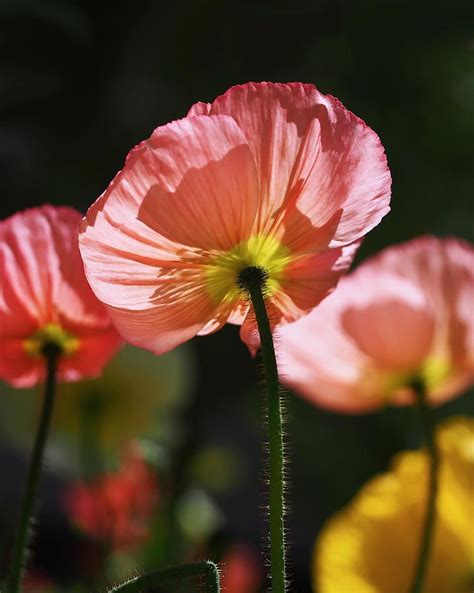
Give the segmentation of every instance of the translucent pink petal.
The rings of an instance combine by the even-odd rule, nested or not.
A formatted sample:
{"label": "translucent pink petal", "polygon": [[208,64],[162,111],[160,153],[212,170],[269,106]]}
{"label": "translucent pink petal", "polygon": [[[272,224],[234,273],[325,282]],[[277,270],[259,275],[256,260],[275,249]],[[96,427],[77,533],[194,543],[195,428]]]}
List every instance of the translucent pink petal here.
{"label": "translucent pink petal", "polygon": [[109,244],[104,235],[112,233],[112,245],[124,253],[135,248],[138,256],[170,259],[168,249],[173,248],[172,260],[180,249],[229,249],[248,236],[253,225],[258,202],[258,188],[254,161],[243,135],[233,120],[227,117],[211,118],[196,117],[180,120],[156,129],[150,138],[139,145],[128,156],[124,169],[120,172],[103,195],[89,210],[85,227],[91,240]]}
{"label": "translucent pink petal", "polygon": [[320,405],[347,411],[366,410],[383,404],[389,396],[392,403],[406,404],[414,401],[408,386],[398,389],[393,382],[422,371],[426,364],[439,364],[447,368],[447,377],[441,375],[429,393],[434,402],[441,402],[460,393],[468,385],[474,383],[473,319],[469,312],[468,301],[472,305],[474,293],[474,248],[460,241],[423,238],[384,251],[380,255],[369,260],[341,281],[336,291],[307,316],[280,329],[278,345],[280,370],[283,378],[292,387]]}
{"label": "translucent pink petal", "polygon": [[157,352],[163,352],[195,335],[218,315],[219,303],[211,302],[205,283],[205,270],[201,264],[212,255],[212,250],[229,250],[250,234],[256,213],[258,190],[253,158],[235,122],[229,117],[207,118],[196,117],[182,120],[156,130],[150,139],[132,151],[123,170],[89,211],[79,239],[88,278],[97,296],[107,305],[118,328],[128,340]]}
{"label": "translucent pink petal", "polygon": [[474,300],[474,249],[471,244],[455,238],[439,239],[432,237],[420,237],[419,239],[397,246],[381,254],[379,265],[391,270],[399,277],[404,278],[424,292],[435,320],[435,326],[431,352],[432,357],[449,361],[455,370],[434,394],[440,401],[457,395],[474,382],[474,317],[472,313],[472,304]]}
{"label": "translucent pink petal", "polygon": [[349,111],[335,98],[328,96],[326,100],[325,109],[309,129],[300,161],[295,169],[295,177],[302,180],[302,187],[296,199],[295,208],[287,213],[284,223],[295,234],[304,230],[305,217],[316,226],[321,226],[332,219],[340,211],[340,217],[330,247],[339,246],[350,243],[362,237],[379,223],[390,210],[391,177],[383,147],[376,133],[360,119]]}
{"label": "translucent pink petal", "polygon": [[[339,311],[337,305],[343,297],[345,279],[343,279],[334,293],[322,302],[314,311],[295,322],[281,327],[276,344],[280,377],[282,382],[318,405],[332,409],[344,411],[367,410],[374,408],[374,393],[356,392],[368,359],[341,330],[338,319]],[[375,397],[376,405],[380,404],[380,399]]]}
{"label": "translucent pink petal", "polygon": [[434,319],[433,312],[425,295],[419,288],[401,278],[395,276],[382,267],[372,266],[368,263],[352,275],[350,287],[351,295],[345,303],[344,309],[340,314],[339,322],[346,335],[357,344],[358,348],[370,357],[382,368],[392,371],[404,371],[414,369],[420,366],[429,354],[434,334]]}
{"label": "translucent pink petal", "polygon": [[[128,301],[127,308],[108,307],[109,312],[118,330],[129,342],[152,351],[157,354],[161,354],[170,350],[198,334],[220,315],[215,303],[210,300],[206,287],[193,282],[167,283],[156,279],[155,288],[151,296],[147,292],[138,290],[132,291],[132,296],[137,297],[136,301]],[[116,284],[117,294],[126,297],[127,293],[126,288]],[[174,272],[170,271],[171,277]]]}
{"label": "translucent pink petal", "polygon": [[[245,265],[264,256],[265,239],[279,242],[290,263],[276,266],[280,290],[273,293],[269,304],[280,322],[295,319],[329,294],[355,254],[353,244],[388,211],[390,177],[378,136],[333,98],[323,96],[311,85],[293,84],[251,83],[233,88],[211,104],[197,103],[186,118],[161,127],[129,154],[124,167],[88,213],[79,239],[89,281],[99,299],[107,305],[121,333],[129,340],[160,353],[194,335],[216,331],[225,322],[247,324],[241,335],[252,335],[248,308],[233,295],[233,303],[211,302],[205,274],[221,255],[234,258],[233,263]],[[247,242],[240,251],[236,247],[250,237],[255,238],[255,253],[246,254]]]}
{"label": "translucent pink petal", "polygon": [[158,233],[180,244],[207,249],[230,249],[249,235],[256,215],[258,199],[258,187],[254,160],[243,136],[233,120],[225,117],[211,118],[186,118],[156,131],[149,141],[155,160],[156,179],[141,203],[138,218]]}
{"label": "translucent pink petal", "polygon": [[[137,240],[129,246],[136,251],[121,252],[104,243],[95,241],[95,227],[87,227],[81,238],[81,248],[86,264],[86,271],[97,296],[105,303],[119,332],[130,342],[159,354],[171,349],[194,336],[219,313],[219,305],[211,301],[205,282],[205,272],[201,265],[183,257],[182,262],[177,259],[181,256],[174,250],[176,261],[154,259],[146,254],[147,247]],[[101,240],[106,229],[102,227],[98,236]],[[114,237],[112,225],[110,235]],[[139,254],[142,248],[144,255]]]}
{"label": "translucent pink petal", "polygon": [[320,94],[313,85],[300,84],[250,83],[233,87],[209,105],[201,103],[191,109],[190,114],[228,115],[233,117],[245,135],[254,155],[260,178],[261,198],[258,228],[267,230],[281,223],[287,228],[287,246],[306,237],[311,244],[315,237],[307,235],[308,221],[312,227],[320,228],[339,217],[332,239],[332,247],[353,242],[374,227],[389,210],[390,188],[391,181],[385,155],[378,136],[362,121],[342,106],[338,99]]}
{"label": "translucent pink petal", "polygon": [[203,102],[196,102],[190,109],[187,115],[188,117],[190,116],[209,115],[210,110],[211,108],[211,104]]}
{"label": "translucent pink petal", "polygon": [[[222,328],[226,323],[236,323],[235,319],[241,317],[239,308],[237,308],[235,313],[233,305],[221,305],[214,313],[214,317],[207,322],[205,326],[201,328],[197,335],[204,336],[215,332]],[[241,324],[244,319],[240,319]]]}
{"label": "translucent pink petal", "polygon": [[[84,255],[88,277],[97,295],[107,306],[110,314],[117,328],[128,341],[142,347],[149,349],[158,354],[162,353],[193,337],[218,315],[219,305],[211,301],[205,282],[205,274],[202,266],[191,259],[179,261],[180,253],[173,250],[176,261],[161,260],[147,256],[147,246],[138,241],[129,244],[130,252],[121,252],[101,242],[95,241],[95,227],[87,228],[81,238],[81,249]],[[98,236],[100,240],[107,229],[102,227]],[[110,233],[113,238],[114,226]]]}
{"label": "translucent pink petal", "polygon": [[334,290],[341,276],[347,272],[360,245],[359,240],[345,247],[329,249],[301,260],[289,267],[282,282],[282,287],[286,295],[290,297],[294,304],[300,309],[300,313],[297,317],[315,307],[323,299]]}
{"label": "translucent pink petal", "polygon": [[[2,271],[2,283],[1,302],[2,322],[0,326],[0,332],[7,334],[31,326],[32,321],[37,326],[52,318],[53,310],[53,296],[60,282],[59,269],[59,256],[55,249],[48,217],[50,207],[46,206],[32,214],[32,210],[17,214],[0,223],[0,252]],[[75,216],[76,228],[79,223],[80,215]]]}
{"label": "translucent pink petal", "polygon": [[[90,358],[90,366],[84,365],[75,374],[75,378],[96,374],[120,345],[121,341],[100,301],[95,297],[86,279],[77,243],[77,234],[82,214],[72,209],[63,207],[43,206],[16,214],[0,223],[0,263],[2,274],[2,290],[0,294],[0,343],[3,361],[0,365],[0,378],[19,386],[30,386],[41,380],[44,374],[41,361],[25,353],[23,343],[46,325],[51,324],[59,325],[63,330],[73,335],[80,341],[84,333],[92,337],[99,333],[111,347],[103,349],[102,356],[97,354]],[[66,358],[61,365],[66,371],[60,373],[60,378],[66,379],[68,363]]]}
{"label": "translucent pink petal", "polygon": [[4,339],[9,336],[30,335],[38,329],[41,313],[39,304],[34,293],[29,285],[29,280],[18,263],[14,253],[6,241],[0,241],[0,267],[2,284],[0,294],[0,307],[2,323],[0,325],[0,338]]}
{"label": "translucent pink petal", "polygon": [[[355,242],[354,244],[341,248],[327,250],[319,254],[310,256],[302,259],[288,268],[281,282],[281,290],[265,302],[272,329],[278,341],[279,327],[287,323],[294,321],[311,310],[333,291],[340,277],[349,269],[360,242]],[[227,320],[231,322],[243,323],[240,334],[241,338],[248,347],[252,355],[255,355],[260,346],[260,340],[253,312],[246,307],[237,317],[237,321]]]}
{"label": "translucent pink petal", "polygon": [[459,362],[472,356],[474,352],[474,318],[472,314],[472,304],[474,300],[474,250],[469,243],[456,239],[448,239],[440,240],[433,237],[422,237],[411,242],[397,246],[381,254],[379,264],[423,290],[426,295],[436,319],[436,334],[434,348],[442,356],[446,354]]}

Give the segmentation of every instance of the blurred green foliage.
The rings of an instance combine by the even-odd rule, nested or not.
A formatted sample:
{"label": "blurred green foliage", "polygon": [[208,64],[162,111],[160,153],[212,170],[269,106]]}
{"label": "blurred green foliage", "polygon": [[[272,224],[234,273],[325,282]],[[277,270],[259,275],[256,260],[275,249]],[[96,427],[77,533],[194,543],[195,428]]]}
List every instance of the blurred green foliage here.
{"label": "blurred green foliage", "polygon": [[[155,445],[150,454],[157,458],[161,467],[170,463],[159,453],[174,448],[184,439],[179,413],[188,402],[195,374],[193,359],[185,346],[158,358],[146,351],[126,345],[114,358],[98,379],[61,384],[55,410],[50,445],[51,460],[66,465],[69,475],[83,476],[101,472],[113,467],[122,451],[131,440],[141,437],[153,438]],[[35,429],[41,398],[41,388],[16,390],[2,383],[0,403],[0,425],[3,436],[28,449]]]}

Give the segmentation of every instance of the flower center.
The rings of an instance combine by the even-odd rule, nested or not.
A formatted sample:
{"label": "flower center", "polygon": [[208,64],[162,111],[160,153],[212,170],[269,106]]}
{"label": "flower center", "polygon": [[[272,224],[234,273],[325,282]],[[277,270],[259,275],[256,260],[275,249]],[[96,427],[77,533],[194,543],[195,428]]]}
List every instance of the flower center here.
{"label": "flower center", "polygon": [[35,358],[41,357],[48,346],[52,346],[58,348],[61,354],[67,356],[74,354],[77,350],[79,346],[79,340],[73,335],[67,332],[57,324],[53,323],[48,323],[34,334],[30,337],[24,340],[24,349],[27,354]]}
{"label": "flower center", "polygon": [[242,291],[239,281],[239,275],[244,269],[249,268],[259,269],[265,276],[265,297],[272,296],[279,288],[285,270],[292,260],[289,249],[283,245],[275,238],[271,236],[256,235],[244,241],[228,251],[217,255],[206,265],[206,284],[212,300],[217,303],[225,302],[227,303],[239,300],[242,296]]}
{"label": "flower center", "polygon": [[389,395],[398,390],[412,386],[416,382],[421,383],[428,394],[437,389],[450,374],[452,370],[452,368],[448,361],[435,357],[429,357],[424,362],[420,368],[412,371],[400,372],[390,374],[387,378],[384,391]]}

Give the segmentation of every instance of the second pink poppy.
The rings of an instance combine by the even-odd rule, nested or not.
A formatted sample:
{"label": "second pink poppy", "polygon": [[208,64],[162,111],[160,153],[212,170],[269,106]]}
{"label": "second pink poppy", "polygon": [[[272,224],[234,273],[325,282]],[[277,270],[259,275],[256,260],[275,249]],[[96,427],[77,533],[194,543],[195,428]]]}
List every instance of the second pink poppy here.
{"label": "second pink poppy", "polygon": [[415,402],[413,384],[421,382],[431,404],[439,404],[460,394],[474,382],[474,320],[472,313],[474,294],[474,247],[462,240],[423,237],[385,250],[367,261],[341,281],[335,292],[316,309],[304,318],[282,328],[278,343],[279,366],[283,381],[318,405],[345,412],[363,412],[388,404],[409,404]]}

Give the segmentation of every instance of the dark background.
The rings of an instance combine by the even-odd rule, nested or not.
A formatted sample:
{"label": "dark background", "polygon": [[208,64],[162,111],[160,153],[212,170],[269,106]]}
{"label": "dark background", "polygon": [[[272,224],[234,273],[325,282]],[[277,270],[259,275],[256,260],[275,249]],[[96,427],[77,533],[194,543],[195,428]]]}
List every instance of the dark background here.
{"label": "dark background", "polygon": [[[194,101],[210,101],[233,84],[259,80],[313,82],[322,92],[333,94],[378,132],[386,149],[393,178],[392,213],[366,238],[359,260],[389,244],[422,234],[453,235],[474,241],[473,212],[474,63],[473,0],[444,2],[422,1],[340,1],[244,2],[240,0],[132,2],[0,0],[0,212],[2,219],[20,209],[45,203],[72,205],[83,211],[96,199],[122,165],[128,150],[159,126],[184,115]],[[386,410],[369,416],[351,417],[326,413],[291,395],[288,399],[288,435],[293,463],[290,476],[292,572],[299,591],[309,591],[309,560],[314,538],[324,519],[347,502],[368,477],[386,468],[394,451],[416,445],[416,421],[413,410]],[[251,542],[259,542],[261,488],[258,484],[258,396],[255,391],[255,365],[240,342],[236,328],[228,327],[214,335],[192,341],[198,363],[198,378],[187,417],[190,432],[188,447],[208,442],[236,446],[244,452],[250,478],[244,491],[225,495],[219,502],[228,521],[228,532]],[[472,393],[439,410],[440,415],[474,412]],[[15,460],[4,453],[10,476],[15,476]],[[2,490],[15,490],[2,471]],[[61,575],[61,567],[48,559],[48,569]]]}

